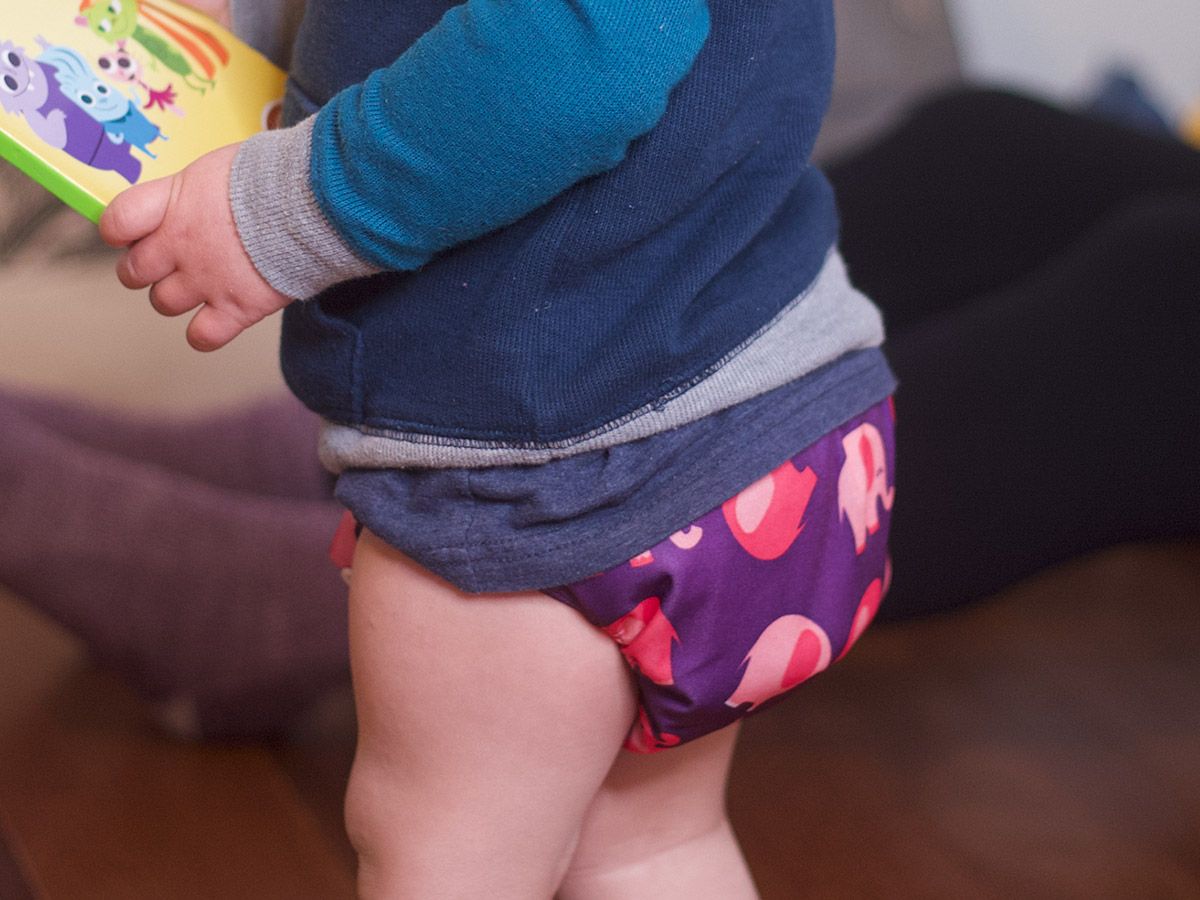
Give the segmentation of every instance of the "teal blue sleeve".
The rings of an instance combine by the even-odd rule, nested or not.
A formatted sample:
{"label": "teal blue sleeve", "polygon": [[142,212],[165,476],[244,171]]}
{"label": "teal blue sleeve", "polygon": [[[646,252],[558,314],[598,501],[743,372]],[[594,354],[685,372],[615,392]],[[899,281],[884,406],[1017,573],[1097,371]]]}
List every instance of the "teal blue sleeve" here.
{"label": "teal blue sleeve", "polygon": [[709,16],[705,0],[470,0],[456,7],[389,66],[335,96],[315,117],[311,149],[311,181],[314,198],[331,226],[360,258],[383,269],[416,269],[437,252],[517,220],[577,182],[618,165],[632,140],[649,131],[664,113],[669,92],[688,73],[708,34]]}

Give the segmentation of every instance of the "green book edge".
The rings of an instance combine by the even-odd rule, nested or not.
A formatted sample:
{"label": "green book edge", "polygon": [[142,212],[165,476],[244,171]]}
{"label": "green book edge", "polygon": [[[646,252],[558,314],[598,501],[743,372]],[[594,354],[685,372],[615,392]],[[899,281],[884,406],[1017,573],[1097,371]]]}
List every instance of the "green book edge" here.
{"label": "green book edge", "polygon": [[47,189],[59,199],[94,223],[98,223],[99,219],[105,208],[105,204],[55,168],[42,157],[6,135],[0,133],[0,156]]}

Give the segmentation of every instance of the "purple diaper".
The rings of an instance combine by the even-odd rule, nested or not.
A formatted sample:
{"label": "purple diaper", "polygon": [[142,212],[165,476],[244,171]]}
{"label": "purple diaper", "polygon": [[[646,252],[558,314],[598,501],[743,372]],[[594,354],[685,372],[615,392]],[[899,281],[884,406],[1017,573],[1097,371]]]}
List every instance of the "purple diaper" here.
{"label": "purple diaper", "polygon": [[700,737],[763,707],[843,656],[871,622],[887,589],[890,573],[886,539],[894,494],[894,409],[890,398],[829,433],[719,507],[623,565],[587,579],[544,592],[574,608],[615,640],[635,673],[639,691],[639,717],[626,742],[627,749],[648,753]]}

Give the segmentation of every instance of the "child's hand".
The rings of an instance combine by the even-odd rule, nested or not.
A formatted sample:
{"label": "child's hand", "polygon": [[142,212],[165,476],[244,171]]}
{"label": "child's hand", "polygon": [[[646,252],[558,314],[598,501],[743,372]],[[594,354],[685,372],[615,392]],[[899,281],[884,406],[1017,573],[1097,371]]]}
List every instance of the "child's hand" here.
{"label": "child's hand", "polygon": [[272,288],[258,273],[242,245],[234,225],[229,198],[230,169],[239,145],[231,145],[203,156],[176,175],[133,186],[114,199],[100,219],[100,236],[113,247],[130,247],[117,262],[117,277],[127,288],[136,289],[152,285],[149,296],[154,309],[165,316],[176,316],[200,308],[187,327],[187,340],[196,350],[209,351],[222,347],[247,328],[290,303],[291,299]]}

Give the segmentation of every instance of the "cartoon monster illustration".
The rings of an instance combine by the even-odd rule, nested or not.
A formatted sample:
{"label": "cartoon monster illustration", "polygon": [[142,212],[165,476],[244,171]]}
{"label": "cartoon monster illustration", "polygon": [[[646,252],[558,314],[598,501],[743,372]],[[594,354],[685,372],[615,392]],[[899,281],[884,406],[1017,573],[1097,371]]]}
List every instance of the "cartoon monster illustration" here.
{"label": "cartoon monster illustration", "polygon": [[[152,56],[178,75],[188,87],[203,93],[206,88],[214,86],[217,65],[224,66],[229,62],[229,52],[211,32],[184,19],[172,12],[147,0],[82,0],[77,24],[87,28],[109,43],[131,38]],[[166,38],[142,25],[138,19],[143,19],[164,34]],[[193,63],[202,71],[203,75],[196,75]]]}
{"label": "cartoon monster illustration", "polygon": [[722,510],[726,522],[736,540],[753,557],[766,561],[778,559],[790,548],[803,529],[802,519],[818,479],[809,466],[801,471],[788,461],[723,504]]}
{"label": "cartoon monster illustration", "polygon": [[137,148],[151,158],[156,158],[147,145],[163,136],[158,128],[137,109],[137,105],[126,95],[104,83],[77,51],[67,47],[49,44],[39,38],[44,50],[37,60],[54,69],[54,77],[64,94],[100,124],[113,143],[126,143]]}
{"label": "cartoon monster illustration", "polygon": [[142,77],[143,71],[141,65],[134,56],[125,49],[126,40],[122,39],[117,41],[117,50],[101,55],[97,60],[97,66],[106,77],[119,84],[126,85],[137,97],[137,87],[146,91],[149,100],[141,107],[147,110],[155,108],[171,112],[181,117],[186,114],[176,103],[176,92],[171,84],[160,90],[156,90],[144,81]]}
{"label": "cartoon monster illustration", "polygon": [[23,49],[6,41],[0,44],[0,104],[6,112],[24,116],[40,139],[85,164],[103,171],[113,171],[131,183],[136,182],[141,173],[141,162],[132,156],[128,144],[116,143],[109,137],[103,125],[65,95],[57,79],[55,67],[30,58]]}
{"label": "cartoon monster illustration", "polygon": [[882,436],[877,428],[869,423],[864,423],[847,434],[842,442],[846,458],[838,478],[838,495],[839,521],[845,518],[849,521],[855,543],[856,553],[860,555],[865,551],[868,534],[875,534],[879,527],[878,502],[888,511],[893,507],[895,488],[887,485],[887,460]]}
{"label": "cartoon monster illustration", "polygon": [[50,99],[50,83],[41,67],[29,60],[22,49],[6,41],[0,45],[0,103],[7,112],[23,114],[37,135],[43,140],[59,149],[66,145],[65,113],[62,109],[48,104]]}
{"label": "cartoon monster illustration", "polygon": [[672,642],[680,642],[677,633],[661,608],[660,597],[649,597],[641,602],[630,612],[602,629],[618,644],[628,663],[656,684],[668,685],[674,683],[671,664]]}
{"label": "cartoon monster illustration", "polygon": [[832,656],[830,641],[826,633],[816,622],[802,615],[790,614],[774,620],[761,634],[743,660],[745,671],[737,688],[725,702],[727,706],[735,708],[749,702],[751,711],[773,697],[785,692],[828,667]]}

